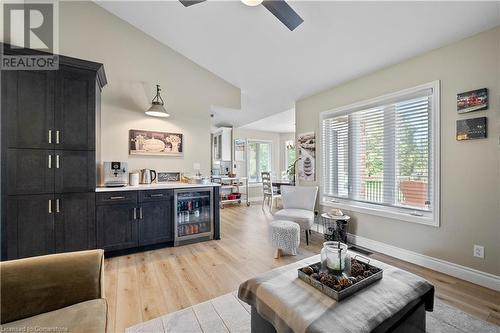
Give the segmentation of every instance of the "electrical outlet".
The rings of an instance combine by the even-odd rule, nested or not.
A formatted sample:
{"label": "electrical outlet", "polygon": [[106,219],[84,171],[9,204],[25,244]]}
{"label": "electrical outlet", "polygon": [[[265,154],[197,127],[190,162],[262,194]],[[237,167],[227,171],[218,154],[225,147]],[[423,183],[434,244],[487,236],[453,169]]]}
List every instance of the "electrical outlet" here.
{"label": "electrical outlet", "polygon": [[473,253],[474,257],[476,257],[484,259],[484,246],[478,245],[474,245],[473,249]]}

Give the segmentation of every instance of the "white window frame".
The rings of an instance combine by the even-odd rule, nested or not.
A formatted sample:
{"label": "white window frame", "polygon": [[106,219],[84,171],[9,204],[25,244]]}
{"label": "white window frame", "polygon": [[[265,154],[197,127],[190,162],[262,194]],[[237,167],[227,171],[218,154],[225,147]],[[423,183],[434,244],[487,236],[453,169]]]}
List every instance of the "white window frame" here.
{"label": "white window frame", "polygon": [[408,222],[412,222],[435,227],[440,227],[440,80],[431,82],[407,89],[341,107],[326,111],[320,113],[319,122],[320,133],[319,140],[323,139],[323,120],[329,118],[363,109],[378,104],[383,104],[388,102],[425,89],[432,89],[433,93],[433,100],[430,113],[431,131],[431,138],[432,142],[430,155],[433,162],[432,171],[433,180],[432,211],[428,213],[418,211],[410,212],[406,209],[394,207],[390,207],[338,198],[331,199],[331,196],[326,196],[324,192],[323,181],[323,160],[322,141],[318,146],[318,156],[320,163],[321,205],[338,208],[361,213],[389,218]]}
{"label": "white window frame", "polygon": [[[246,170],[248,180],[250,184],[258,184],[262,182],[263,181],[258,179],[260,178],[259,174],[256,181],[252,180],[250,180],[250,147],[250,143],[266,143],[270,145],[270,168],[269,172],[271,172],[273,167],[273,142],[272,140],[252,139],[246,139],[247,143],[247,157]],[[258,166],[258,162],[256,165]]]}

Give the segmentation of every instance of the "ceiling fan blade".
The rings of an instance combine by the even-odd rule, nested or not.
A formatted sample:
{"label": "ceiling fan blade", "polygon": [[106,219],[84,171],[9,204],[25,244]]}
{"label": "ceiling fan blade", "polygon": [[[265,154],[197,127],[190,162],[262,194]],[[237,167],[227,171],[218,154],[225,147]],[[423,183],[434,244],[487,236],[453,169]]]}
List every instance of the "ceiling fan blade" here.
{"label": "ceiling fan blade", "polygon": [[204,2],[205,1],[207,0],[179,0],[185,7],[189,7],[189,6]]}
{"label": "ceiling fan blade", "polygon": [[265,0],[262,4],[277,18],[292,31],[304,21],[284,0]]}

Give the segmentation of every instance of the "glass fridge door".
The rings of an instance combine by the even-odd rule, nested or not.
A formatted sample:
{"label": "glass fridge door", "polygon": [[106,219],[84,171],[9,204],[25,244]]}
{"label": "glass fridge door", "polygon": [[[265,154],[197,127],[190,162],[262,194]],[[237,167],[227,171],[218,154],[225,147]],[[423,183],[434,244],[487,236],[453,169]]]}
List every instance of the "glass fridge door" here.
{"label": "glass fridge door", "polygon": [[212,188],[204,189],[200,189],[192,190],[188,189],[176,190],[175,195],[176,200],[175,201],[175,219],[176,223],[175,230],[175,236],[176,244],[178,240],[189,239],[200,237],[213,235],[212,198]]}

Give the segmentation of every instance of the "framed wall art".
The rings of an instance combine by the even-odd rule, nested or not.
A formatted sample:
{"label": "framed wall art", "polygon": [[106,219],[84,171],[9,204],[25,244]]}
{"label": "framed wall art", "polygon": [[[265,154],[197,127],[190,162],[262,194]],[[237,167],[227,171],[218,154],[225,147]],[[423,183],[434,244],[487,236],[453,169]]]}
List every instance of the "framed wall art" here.
{"label": "framed wall art", "polygon": [[235,139],[234,142],[234,157],[235,161],[245,161],[245,154],[246,144],[246,140],[242,139]]}
{"label": "framed wall art", "polygon": [[476,111],[486,110],[488,107],[488,88],[479,89],[458,94],[457,95],[457,111],[459,114],[471,112]]}
{"label": "framed wall art", "polygon": [[183,134],[179,133],[173,133],[154,131],[130,129],[129,134],[129,155],[142,155],[165,156],[183,156]]}
{"label": "framed wall art", "polygon": [[487,138],[487,117],[478,117],[480,118],[462,119],[457,121],[456,136],[456,140],[461,141]]}
{"label": "framed wall art", "polygon": [[315,147],[315,132],[309,132],[307,133],[299,134],[297,138],[297,146],[300,159],[299,164],[299,180],[310,181],[315,181],[315,156],[316,152]]}
{"label": "framed wall art", "polygon": [[179,182],[180,180],[181,173],[179,172],[159,172],[157,173],[158,181],[159,183],[172,182]]}

